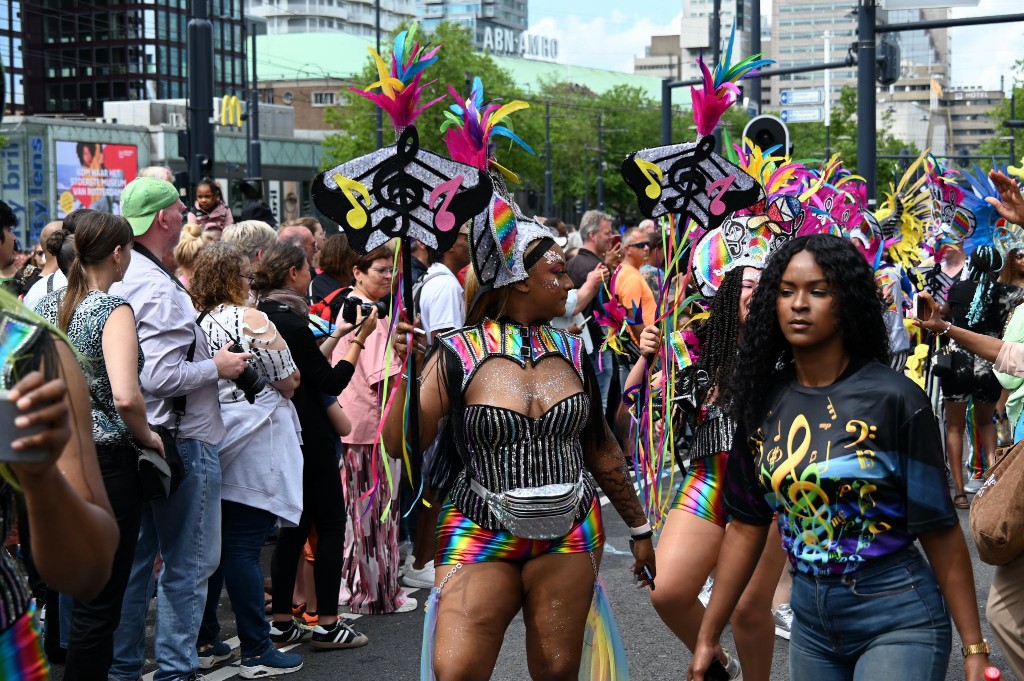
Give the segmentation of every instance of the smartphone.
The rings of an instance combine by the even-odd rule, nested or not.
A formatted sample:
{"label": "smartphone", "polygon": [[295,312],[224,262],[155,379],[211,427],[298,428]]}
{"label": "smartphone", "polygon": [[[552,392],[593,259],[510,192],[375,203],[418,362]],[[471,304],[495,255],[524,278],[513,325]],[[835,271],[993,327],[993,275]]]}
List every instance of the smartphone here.
{"label": "smartphone", "polygon": [[611,248],[615,248],[621,245],[622,235],[613,235],[611,242]]}
{"label": "smartphone", "polygon": [[0,462],[11,463],[42,463],[46,461],[50,452],[44,448],[28,450],[15,450],[10,446],[14,440],[41,432],[43,428],[42,424],[27,429],[17,428],[14,424],[15,418],[21,413],[14,402],[10,400],[8,391],[2,390],[0,394],[0,431],[11,434],[12,435],[0,438]]}
{"label": "smartphone", "polygon": [[919,296],[915,296],[915,315],[917,319],[922,320],[926,318],[928,314],[928,306],[925,299]]}

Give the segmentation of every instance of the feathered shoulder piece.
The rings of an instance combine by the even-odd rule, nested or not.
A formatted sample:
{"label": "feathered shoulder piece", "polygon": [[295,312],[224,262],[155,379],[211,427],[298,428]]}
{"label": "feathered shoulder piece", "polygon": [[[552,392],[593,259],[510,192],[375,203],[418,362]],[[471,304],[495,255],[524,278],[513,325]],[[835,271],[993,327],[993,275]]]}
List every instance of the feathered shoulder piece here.
{"label": "feathered shoulder piece", "polygon": [[517,144],[530,153],[534,153],[533,149],[513,132],[508,116],[514,112],[529,108],[529,103],[517,100],[502,104],[497,101],[485,101],[483,84],[479,77],[474,77],[472,89],[468,97],[463,99],[454,88],[449,85],[448,90],[454,102],[444,114],[446,119],[440,127],[451,158],[456,161],[470,165],[486,171],[497,170],[512,181],[518,182],[518,175],[497,163],[489,151],[492,136],[502,136]]}
{"label": "feathered shoulder piece", "polygon": [[391,56],[390,70],[384,60],[372,47],[368,48],[374,59],[379,76],[378,80],[364,88],[350,87],[350,90],[372,101],[388,114],[396,130],[400,130],[412,124],[422,112],[443,99],[443,95],[422,106],[419,105],[423,90],[435,81],[420,84],[425,69],[437,61],[440,45],[430,48],[430,44],[423,46],[414,40],[416,29],[415,24],[410,30],[401,32],[396,37]]}
{"label": "feathered shoulder piece", "polygon": [[703,86],[699,88],[691,87],[691,98],[694,118],[699,136],[703,136],[711,134],[725,111],[736,101],[740,93],[737,85],[738,81],[755,73],[760,68],[775,63],[771,60],[761,59],[760,54],[751,56],[734,65],[731,62],[735,38],[735,26],[734,26],[725,52],[720,63],[716,65],[713,74],[702,60],[698,58],[698,63],[703,75]]}

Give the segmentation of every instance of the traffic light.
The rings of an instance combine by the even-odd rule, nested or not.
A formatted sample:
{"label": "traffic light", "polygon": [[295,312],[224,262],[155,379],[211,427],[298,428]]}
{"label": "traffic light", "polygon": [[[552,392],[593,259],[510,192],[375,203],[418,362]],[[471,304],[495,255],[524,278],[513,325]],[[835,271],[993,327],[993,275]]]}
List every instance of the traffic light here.
{"label": "traffic light", "polygon": [[900,59],[900,48],[897,42],[883,41],[878,46],[876,72],[876,79],[878,83],[884,86],[888,86],[894,84],[899,78],[901,74]]}
{"label": "traffic light", "polygon": [[749,140],[764,152],[775,147],[784,154],[788,154],[790,150],[788,126],[780,119],[772,115],[760,115],[750,120],[743,130],[743,137]]}

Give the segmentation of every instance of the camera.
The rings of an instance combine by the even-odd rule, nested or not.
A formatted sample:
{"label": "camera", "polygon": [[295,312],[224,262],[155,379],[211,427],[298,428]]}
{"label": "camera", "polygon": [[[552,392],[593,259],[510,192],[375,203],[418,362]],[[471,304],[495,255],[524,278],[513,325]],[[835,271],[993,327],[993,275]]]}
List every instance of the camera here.
{"label": "camera", "polygon": [[[247,364],[241,375],[234,379],[232,381],[238,389],[242,391],[246,399],[250,404],[254,403],[256,395],[260,393],[267,387],[268,383],[265,378],[261,375],[251,366]],[[236,339],[228,350],[233,353],[243,353],[246,352]]]}
{"label": "camera", "polygon": [[351,324],[355,324],[357,319],[357,309],[364,318],[371,313],[373,309],[377,310],[379,317],[386,317],[388,313],[388,307],[383,301],[370,302],[366,302],[354,297],[348,297],[343,300],[341,315],[344,322]]}

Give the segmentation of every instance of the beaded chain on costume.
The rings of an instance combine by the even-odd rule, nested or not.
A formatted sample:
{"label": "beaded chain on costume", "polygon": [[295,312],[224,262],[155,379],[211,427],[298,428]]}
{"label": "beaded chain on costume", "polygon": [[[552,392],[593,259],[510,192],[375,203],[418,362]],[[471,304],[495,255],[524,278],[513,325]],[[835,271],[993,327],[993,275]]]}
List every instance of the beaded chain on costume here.
{"label": "beaded chain on costume", "polygon": [[584,378],[582,363],[583,342],[581,337],[563,330],[548,326],[533,326],[525,327],[509,322],[499,322],[487,319],[476,326],[449,332],[438,337],[441,342],[459,357],[463,367],[462,389],[464,390],[479,366],[491,357],[502,356],[512,360],[525,367],[528,358],[535,364],[547,356],[560,355],[573,366],[582,382]]}

